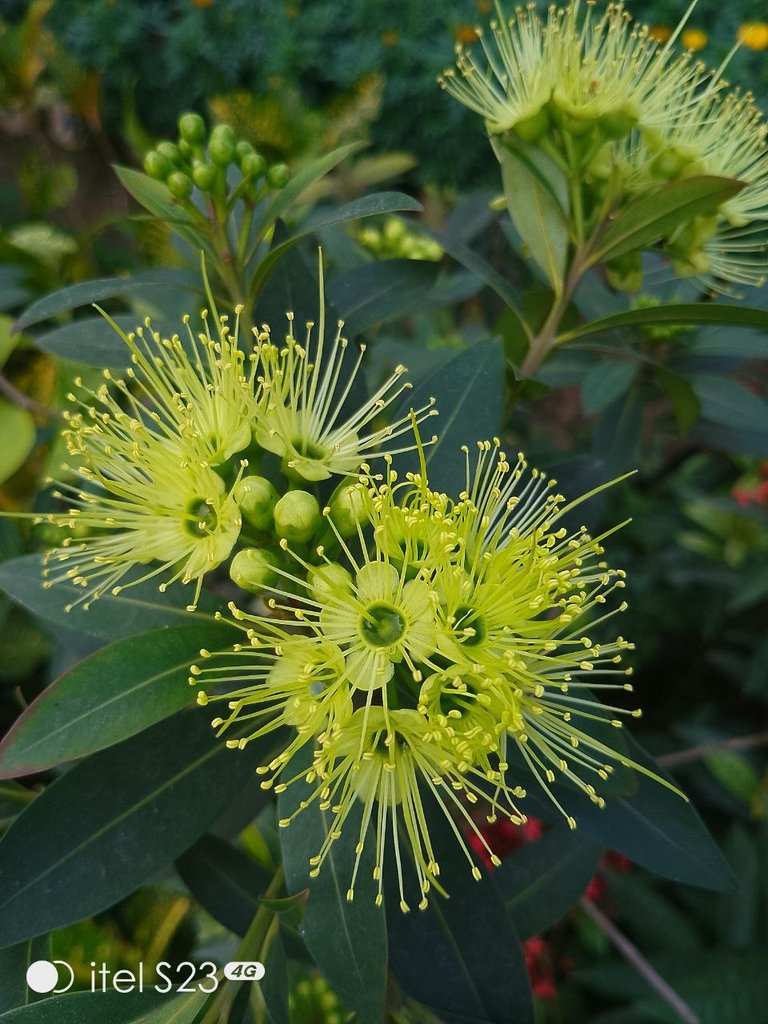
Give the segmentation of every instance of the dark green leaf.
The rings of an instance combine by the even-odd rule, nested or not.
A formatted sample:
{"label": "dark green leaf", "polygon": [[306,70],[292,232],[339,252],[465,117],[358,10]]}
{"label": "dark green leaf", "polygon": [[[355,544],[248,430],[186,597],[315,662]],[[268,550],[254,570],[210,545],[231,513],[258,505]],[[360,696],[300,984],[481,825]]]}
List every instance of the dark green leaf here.
{"label": "dark green leaf", "polygon": [[204,835],[176,861],[176,868],[195,899],[218,921],[235,934],[244,936],[259,908],[259,898],[267,889],[271,875],[242,851],[223,840],[212,835]]}
{"label": "dark green leaf", "polygon": [[663,366],[658,365],[653,367],[657,381],[668,397],[672,406],[680,428],[683,432],[687,432],[699,418],[700,408],[699,402],[691,385],[685,378]]}
{"label": "dark green leaf", "polygon": [[43,557],[37,553],[10,560],[0,565],[0,587],[13,599],[44,620],[110,640],[126,637],[164,625],[184,625],[212,619],[206,612],[218,607],[219,602],[209,593],[202,591],[198,612],[193,614],[185,610],[189,600],[189,589],[175,584],[162,594],[153,581],[125,588],[116,596],[107,594],[98,599],[87,611],[75,606],[70,613],[64,610],[67,605],[83,595],[82,589],[66,583],[57,584],[50,588],[43,588]]}
{"label": "dark green leaf", "polygon": [[637,468],[640,458],[644,406],[640,388],[634,388],[621,399],[615,401],[601,413],[595,427],[593,439],[593,451],[602,460],[607,478]]}
{"label": "dark green leaf", "polygon": [[218,649],[232,645],[232,631],[226,626],[205,622],[176,629],[164,628],[116,642],[85,659],[41,693],[17,720],[0,745],[0,778],[13,778],[45,770],[61,763],[83,757],[122,741],[180,710],[194,699],[195,693],[188,685],[190,664],[196,660],[202,647]]}
{"label": "dark green leaf", "polygon": [[[58,357],[95,367],[124,368],[130,363],[130,351],[117,333],[101,315],[93,317],[85,317],[35,337],[35,346]],[[127,333],[138,326],[139,318],[136,314],[119,314],[113,317],[116,324]]]}
{"label": "dark green leaf", "polygon": [[289,1024],[289,1008],[288,1004],[289,990],[288,965],[284,946],[279,932],[276,932],[271,941],[265,964],[265,975],[260,986],[270,1024]]}
{"label": "dark green leaf", "polygon": [[688,304],[673,304],[628,310],[608,316],[562,333],[558,340],[559,345],[574,339],[620,328],[667,323],[676,324],[727,324],[735,326],[768,328],[768,310],[724,303],[704,302]]}
{"label": "dark green leaf", "polygon": [[[317,878],[310,878],[309,858],[320,851],[333,818],[332,810],[320,810],[317,799],[299,814],[289,827],[281,830],[281,840],[288,892],[294,895],[307,888],[309,895],[300,931],[310,953],[342,1000],[359,1015],[364,1024],[378,1024],[383,1019],[386,984],[387,940],[384,909],[375,905],[371,882],[374,840],[369,836],[362,856],[355,899],[348,900],[359,834],[359,813],[352,812],[345,823],[341,837],[335,840]],[[288,818],[312,789],[301,779],[292,784],[278,797],[279,818]],[[309,766],[308,748],[303,748],[286,769],[286,776],[290,777]]]}
{"label": "dark green leaf", "polygon": [[108,1024],[191,1024],[205,1001],[205,994],[195,993],[178,997],[170,995],[164,997],[152,991],[125,993],[109,990],[105,992],[79,992],[51,997],[0,1016],[0,1024]]}
{"label": "dark green leaf", "polygon": [[26,981],[26,972],[29,965],[38,960],[49,960],[51,955],[50,948],[50,936],[34,939],[0,950],[0,1015],[14,1008],[24,1006],[37,1000],[41,997],[28,987]]}
{"label": "dark green leaf", "polygon": [[[443,365],[420,385],[407,395],[400,412],[420,408],[434,398],[440,415],[422,424],[422,436],[426,441],[436,432],[438,441],[426,448],[430,485],[434,488],[457,496],[464,484],[465,472],[461,446],[466,444],[474,454],[476,441],[491,439],[500,432],[505,396],[505,368],[503,347],[497,339],[473,345]],[[401,474],[418,465],[414,452],[397,458],[397,468]]]}
{"label": "dark green leaf", "polygon": [[408,211],[418,212],[422,209],[421,204],[405,194],[396,192],[383,192],[361,198],[313,217],[306,221],[298,231],[280,244],[272,248],[269,254],[258,266],[252,279],[252,292],[256,295],[281,259],[296,243],[320,229],[348,221],[381,214]]}
{"label": "dark green leaf", "polygon": [[711,374],[697,374],[692,380],[692,386],[699,399],[702,417],[716,423],[738,430],[768,432],[768,403],[753,391],[736,380]]}
{"label": "dark green leaf", "polygon": [[633,362],[627,361],[605,360],[595,364],[585,377],[582,385],[581,394],[582,407],[587,415],[600,412],[629,390],[637,374],[637,365]]}
{"label": "dark green leaf", "polygon": [[48,319],[60,313],[107,299],[129,296],[138,293],[143,293],[149,286],[172,287],[195,290],[199,285],[197,276],[186,271],[169,269],[145,271],[130,278],[119,278],[97,279],[69,286],[52,293],[35,302],[20,316],[15,325],[15,330],[22,330]]}
{"label": "dark green leaf", "polygon": [[598,866],[603,847],[580,834],[562,826],[553,828],[541,838],[520,847],[505,858],[501,866],[494,874],[494,879],[522,939],[539,934],[560,920],[582,896]]}
{"label": "dark green leaf", "polygon": [[715,214],[722,204],[745,188],[745,182],[715,176],[700,176],[672,182],[634,200],[615,218],[606,231],[598,248],[591,258],[591,264],[615,259],[639,249],[646,248],[668,236],[679,226],[698,216],[709,216]]}
{"label": "dark green leaf", "polygon": [[345,321],[345,333],[352,337],[372,326],[401,315],[427,301],[439,273],[439,263],[406,259],[390,259],[370,262],[347,271],[332,279],[328,285],[328,296],[338,314]]}
{"label": "dark green leaf", "polygon": [[58,779],[20,815],[0,844],[0,946],[8,945],[97,913],[119,900],[188,848],[230,803],[271,748],[274,738],[250,743],[245,750],[230,750],[214,735],[207,712],[197,709],[177,714],[122,743],[82,761]]}
{"label": "dark green leaf", "polygon": [[0,822],[15,818],[35,797],[35,792],[19,783],[11,781],[1,781],[0,786]]}
{"label": "dark green leaf", "polygon": [[[441,881],[450,895],[447,899],[433,890],[429,893],[427,909],[403,914],[400,909],[396,874],[392,867],[385,871],[391,966],[406,994],[433,1009],[440,1019],[458,1024],[485,1022],[489,1024],[531,1024],[533,1016],[528,977],[513,920],[491,874],[475,882],[457,839],[441,811],[432,803],[427,806],[431,839],[441,868]],[[415,874],[405,884],[417,892]]]}

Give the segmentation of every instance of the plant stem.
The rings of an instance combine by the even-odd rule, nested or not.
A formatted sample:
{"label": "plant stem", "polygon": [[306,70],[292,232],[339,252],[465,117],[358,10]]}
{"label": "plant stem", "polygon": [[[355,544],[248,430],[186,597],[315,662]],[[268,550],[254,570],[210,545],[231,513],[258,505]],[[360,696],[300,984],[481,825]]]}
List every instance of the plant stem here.
{"label": "plant stem", "polygon": [[590,900],[582,897],[579,904],[585,913],[590,917],[614,944],[619,951],[647,982],[652,989],[674,1010],[685,1024],[700,1024],[700,1019],[688,1005],[643,956],[637,948],[616,926],[611,919]]}
{"label": "plant stem", "polygon": [[701,759],[710,753],[714,753],[720,750],[742,750],[760,746],[768,745],[768,730],[765,731],[720,741],[714,741],[678,751],[658,756],[655,760],[660,764],[668,767],[672,767]]}
{"label": "plant stem", "polygon": [[34,399],[19,390],[4,376],[0,373],[0,392],[6,396],[12,403],[25,410],[38,415],[47,419],[58,419],[62,418],[62,414],[57,410],[52,409],[38,402]]}

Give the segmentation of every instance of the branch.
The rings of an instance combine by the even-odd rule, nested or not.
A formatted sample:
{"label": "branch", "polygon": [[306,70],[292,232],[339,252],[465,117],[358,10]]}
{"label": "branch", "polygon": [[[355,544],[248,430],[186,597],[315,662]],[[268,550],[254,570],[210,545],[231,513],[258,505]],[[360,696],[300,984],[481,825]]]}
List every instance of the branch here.
{"label": "branch", "polygon": [[585,913],[594,921],[613,943],[619,951],[647,982],[652,989],[674,1010],[685,1024],[700,1024],[700,1019],[643,956],[637,948],[591,900],[582,897],[579,904]]}
{"label": "branch", "polygon": [[48,419],[61,418],[61,413],[44,405],[17,389],[7,378],[0,374],[0,391],[14,404],[23,409]]}
{"label": "branch", "polygon": [[720,741],[714,741],[679,751],[660,755],[656,758],[657,762],[667,767],[672,767],[701,759],[710,753],[720,750],[743,750],[768,744],[768,729],[766,731]]}

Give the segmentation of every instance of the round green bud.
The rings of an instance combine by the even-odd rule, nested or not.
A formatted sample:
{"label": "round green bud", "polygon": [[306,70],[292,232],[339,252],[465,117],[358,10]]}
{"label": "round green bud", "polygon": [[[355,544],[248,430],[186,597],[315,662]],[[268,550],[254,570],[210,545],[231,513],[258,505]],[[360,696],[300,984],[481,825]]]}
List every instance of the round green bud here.
{"label": "round green bud", "polygon": [[248,523],[260,530],[270,530],[273,523],[273,512],[280,495],[269,480],[260,476],[254,475],[243,477],[234,488],[233,496],[239,506],[242,514]]}
{"label": "round green bud", "polygon": [[169,190],[174,197],[180,199],[187,199],[191,195],[193,187],[193,183],[190,176],[180,171],[174,171],[168,178],[166,183]]}
{"label": "round green bud", "polygon": [[347,591],[352,589],[352,577],[349,571],[337,563],[326,563],[317,567],[310,569],[307,580],[311,595],[316,599],[320,601],[331,592]]}
{"label": "round green bud", "polygon": [[181,155],[187,163],[192,159],[194,151],[192,146],[187,142],[181,138],[178,143],[178,147]]}
{"label": "round green bud", "polygon": [[217,168],[210,164],[199,161],[194,164],[192,171],[192,176],[194,183],[201,191],[206,192],[210,191],[216,182],[218,173]]}
{"label": "round green bud", "polygon": [[246,155],[255,153],[256,151],[253,145],[248,140],[242,139],[237,141],[235,149],[238,162]]}
{"label": "round green bud", "polygon": [[206,133],[206,126],[202,117],[198,114],[194,112],[188,112],[181,115],[178,121],[179,137],[192,146],[199,146],[205,141]]}
{"label": "round green bud", "polygon": [[256,594],[274,587],[280,578],[277,569],[280,563],[277,556],[269,550],[254,548],[246,548],[237,552],[232,560],[229,570],[230,577],[236,585],[247,592]]}
{"label": "round green bud", "polygon": [[322,523],[322,518],[318,501],[311,493],[301,490],[295,490],[288,492],[279,499],[274,509],[274,523],[277,534],[290,542],[302,543],[310,540]]}
{"label": "round green bud", "polygon": [[342,537],[351,536],[357,532],[358,527],[366,524],[368,517],[364,493],[360,484],[353,482],[347,482],[339,486],[332,496],[329,504],[331,520]]}
{"label": "round green bud", "polygon": [[174,165],[177,166],[182,163],[182,157],[179,149],[177,145],[169,141],[162,141],[157,145],[156,150],[159,154],[163,156]]}
{"label": "round green bud", "polygon": [[616,140],[624,138],[630,131],[636,127],[640,119],[640,109],[638,104],[628,102],[615,110],[602,115],[599,120],[599,126],[603,134],[609,139]]}
{"label": "round green bud", "polygon": [[217,124],[211,131],[208,150],[211,161],[218,166],[225,167],[234,160],[236,152],[236,138],[231,126],[224,124]]}
{"label": "round green bud", "polygon": [[146,173],[151,177],[157,180],[165,181],[172,172],[174,168],[170,160],[161,153],[155,150],[150,150],[146,155],[143,162],[143,166]]}
{"label": "round green bud", "polygon": [[248,177],[256,179],[262,176],[265,172],[267,168],[266,160],[259,153],[253,152],[241,157],[239,163],[240,169],[244,177]]}
{"label": "round green bud", "polygon": [[268,169],[266,175],[267,181],[270,187],[276,189],[284,188],[287,184],[290,178],[290,174],[288,166],[284,164],[275,164]]}

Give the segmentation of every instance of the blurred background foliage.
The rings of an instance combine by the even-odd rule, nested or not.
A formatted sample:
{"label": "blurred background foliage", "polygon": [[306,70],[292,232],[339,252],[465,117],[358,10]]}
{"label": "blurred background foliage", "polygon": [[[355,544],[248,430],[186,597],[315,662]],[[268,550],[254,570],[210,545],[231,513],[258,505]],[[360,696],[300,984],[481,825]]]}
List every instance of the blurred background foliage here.
{"label": "blurred background foliage", "polygon": [[[676,775],[703,813],[741,883],[739,891],[718,896],[659,880],[623,858],[603,858],[589,885],[589,907],[577,907],[545,934],[527,939],[527,960],[542,1023],[676,1021],[610,939],[610,924],[623,930],[705,1022],[768,1022],[768,758],[768,365],[765,332],[728,328],[634,328],[563,346],[532,384],[514,380],[517,341],[496,295],[450,261],[418,225],[385,217],[321,233],[332,269],[341,270],[381,257],[434,264],[443,288],[433,299],[368,326],[374,378],[402,359],[417,384],[464,350],[494,335],[504,339],[507,362],[506,438],[575,492],[632,467],[639,472],[590,513],[597,522],[632,520],[611,542],[611,557],[630,574],[630,609],[623,628],[637,644],[635,675],[645,714],[638,733]],[[346,202],[381,184],[395,184],[419,197],[425,208],[420,223],[481,251],[535,312],[541,285],[531,274],[507,220],[489,206],[498,188],[496,164],[477,120],[434,84],[457,42],[472,42],[474,23],[492,10],[490,0],[303,2],[299,0],[0,0],[0,510],[26,508],[62,458],[57,436],[61,404],[74,375],[96,373],[39,331],[11,334],[14,318],[37,297],[80,280],[181,265],[175,242],[157,221],[143,219],[108,165],[137,165],[157,139],[174,135],[177,116],[188,108],[229,123],[270,159],[297,167],[343,143],[365,138],[371,147],[348,159],[305,195],[296,222],[325,201]],[[175,875],[148,886],[108,913],[54,934],[53,951],[83,969],[93,958],[121,966],[210,955],[229,948],[232,928],[194,869],[207,850],[195,847]],[[0,594],[0,727],[4,730],[47,684],[96,645],[93,638],[39,620]],[[768,26],[764,0],[701,0],[690,21],[687,44],[715,64],[742,38],[727,75],[768,101]],[[337,1024],[348,1015],[336,996],[311,969],[294,968],[290,1019]],[[247,827],[220,826],[251,865],[269,865],[275,850],[275,823],[266,812]],[[678,284],[652,259],[646,288],[634,305],[695,298],[694,286]],[[574,317],[623,308],[603,280],[594,277],[576,295]],[[638,0],[630,10],[662,35],[683,13],[680,0]],[[0,553],[4,560],[40,545],[36,531],[0,520]],[[38,791],[33,784],[0,783],[0,823],[7,825]],[[139,317],[163,305],[157,292],[136,290],[131,298],[112,300],[111,311]],[[510,854],[521,855],[536,836],[507,840]],[[744,297],[752,306],[768,307],[766,288]],[[73,322],[64,311],[53,326]]]}

